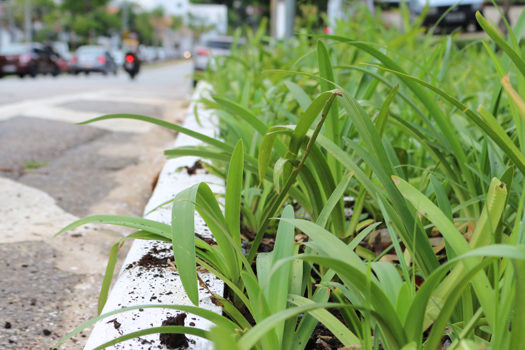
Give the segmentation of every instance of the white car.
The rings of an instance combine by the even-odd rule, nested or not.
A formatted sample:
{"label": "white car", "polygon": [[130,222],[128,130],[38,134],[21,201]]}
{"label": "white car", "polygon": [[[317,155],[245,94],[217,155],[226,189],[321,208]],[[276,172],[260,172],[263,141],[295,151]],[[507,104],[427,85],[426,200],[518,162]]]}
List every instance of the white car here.
{"label": "white car", "polygon": [[[229,36],[222,36],[218,37],[210,37],[204,40],[198,45],[195,47],[193,55],[194,61],[194,71],[202,71],[206,70],[209,66],[213,68],[214,64],[212,58],[219,56],[227,56],[231,54],[231,48],[234,42],[234,38]],[[244,39],[239,39],[236,46],[240,46],[244,45],[245,41]]]}
{"label": "white car", "polygon": [[111,52],[110,52],[114,60],[118,67],[122,67],[122,66],[124,63],[125,55],[123,51],[118,49],[114,49],[116,50],[111,50]]}

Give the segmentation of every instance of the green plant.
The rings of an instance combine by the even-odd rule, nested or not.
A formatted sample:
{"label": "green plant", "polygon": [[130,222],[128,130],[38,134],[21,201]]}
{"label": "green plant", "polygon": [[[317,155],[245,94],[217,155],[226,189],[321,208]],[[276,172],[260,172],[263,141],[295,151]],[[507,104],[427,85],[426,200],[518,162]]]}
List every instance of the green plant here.
{"label": "green plant", "polygon": [[[493,40],[458,44],[454,35],[440,39],[423,33],[418,22],[410,24],[406,14],[404,31],[386,28],[367,12],[355,13],[361,24],[341,22],[335,35],[301,36],[285,44],[268,40],[263,29],[247,33],[247,47],[233,50],[233,56],[217,60],[217,70],[203,75],[215,86],[211,98],[201,101],[219,117],[220,140],[148,116],[112,115],[94,119],[129,118],[155,123],[200,139],[203,145],[166,150],[168,157],[195,156],[208,160],[207,169],[226,180],[224,209],[206,184],[199,184],[180,193],[172,202],[172,227],[142,219],[103,216],[84,219],[65,228],[70,229],[89,221],[119,224],[140,230],[124,239],[158,239],[173,243],[174,255],[186,292],[194,304],[198,304],[196,263],[220,277],[230,289],[228,298],[218,296],[225,314],[211,331],[198,330],[199,335],[213,340],[218,349],[304,349],[319,321],[344,345],[373,349],[437,349],[447,337],[452,348],[476,348],[513,349],[523,342],[525,318],[519,298],[524,293],[525,253],[523,243],[525,152],[525,64],[518,39],[525,28],[524,14],[506,40],[478,13],[478,21]],[[195,210],[203,217],[218,243],[212,247],[194,236],[193,215]],[[120,242],[112,251],[99,305],[104,305]],[[378,229],[386,230],[391,241],[379,251],[373,251],[370,237],[377,237]],[[257,251],[264,235],[274,236],[275,246],[271,254]],[[294,244],[295,229],[305,233],[309,239]],[[252,246],[246,255],[240,241],[245,240]],[[380,260],[388,254],[395,256],[396,262]],[[155,327],[140,334],[163,331]],[[353,206],[350,218],[344,207]],[[182,327],[165,331],[186,332]]]}
{"label": "green plant", "polygon": [[28,171],[35,170],[48,165],[48,162],[44,162],[33,160],[31,160],[24,163],[24,169]]}

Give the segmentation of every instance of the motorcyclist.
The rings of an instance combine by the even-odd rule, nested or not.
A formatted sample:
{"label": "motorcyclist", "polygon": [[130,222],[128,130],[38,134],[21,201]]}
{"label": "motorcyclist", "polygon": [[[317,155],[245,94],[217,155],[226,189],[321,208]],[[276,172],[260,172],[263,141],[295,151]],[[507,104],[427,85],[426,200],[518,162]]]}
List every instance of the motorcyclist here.
{"label": "motorcyclist", "polygon": [[123,49],[126,48],[125,53],[123,67],[124,69],[129,75],[132,80],[139,73],[141,64],[140,55],[140,47],[138,37],[135,33],[126,32],[124,35],[125,37],[123,41]]}
{"label": "motorcyclist", "polygon": [[140,60],[138,56],[135,52],[129,51],[127,52],[126,52],[124,61],[123,66],[124,70],[129,74],[131,79],[134,79],[137,74],[139,73],[140,69],[140,64],[141,64]]}

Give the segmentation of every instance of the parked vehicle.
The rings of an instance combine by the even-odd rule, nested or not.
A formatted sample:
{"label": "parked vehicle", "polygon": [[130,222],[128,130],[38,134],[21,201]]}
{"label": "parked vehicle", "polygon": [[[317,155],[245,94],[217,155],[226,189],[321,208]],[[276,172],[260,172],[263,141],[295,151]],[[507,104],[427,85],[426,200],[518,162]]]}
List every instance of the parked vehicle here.
{"label": "parked vehicle", "polygon": [[[196,46],[193,56],[194,58],[194,73],[199,71],[204,71],[210,68],[214,69],[215,65],[213,57],[223,56],[227,56],[231,54],[231,49],[234,42],[234,38],[229,36],[221,36],[219,37],[211,37],[206,39],[200,44]],[[245,39],[239,39],[236,46],[241,46],[245,44]],[[194,75],[193,84],[196,85],[197,80]]]}
{"label": "parked vehicle", "polygon": [[128,73],[131,79],[134,79],[137,74],[139,73],[140,69],[140,61],[137,55],[131,52],[127,52],[129,53],[126,53],[124,62],[123,66],[124,70]]}
{"label": "parked vehicle", "polygon": [[73,74],[97,72],[106,75],[109,73],[117,74],[118,67],[110,53],[102,46],[80,46],[73,56],[70,63],[71,67],[70,69]]}
{"label": "parked vehicle", "polygon": [[157,55],[157,51],[155,47],[145,46],[141,46],[140,54],[142,62],[143,61],[149,63],[156,61],[158,59]]}
{"label": "parked vehicle", "polygon": [[479,26],[475,18],[476,11],[482,12],[483,7],[483,0],[409,0],[409,9],[414,17],[421,15],[421,14],[428,3],[428,11],[422,25],[430,27],[437,23],[440,18],[445,14],[444,18],[442,20],[437,26],[441,28],[450,28],[452,29],[460,27],[467,31],[470,25],[479,30]]}
{"label": "parked vehicle", "polygon": [[68,61],[68,62],[71,60],[72,54],[67,43],[63,42],[56,41],[51,44],[52,47],[55,52],[59,54],[61,58]]}
{"label": "parked vehicle", "polygon": [[124,64],[125,56],[124,51],[123,51],[119,49],[115,49],[110,51],[110,53],[114,60],[118,68]]}
{"label": "parked vehicle", "polygon": [[35,43],[29,44],[13,44],[3,48],[0,54],[0,77],[6,75],[17,75],[22,78],[28,75],[35,78],[38,74],[51,74],[55,76],[65,69],[67,71],[67,62],[57,53],[50,47]]}

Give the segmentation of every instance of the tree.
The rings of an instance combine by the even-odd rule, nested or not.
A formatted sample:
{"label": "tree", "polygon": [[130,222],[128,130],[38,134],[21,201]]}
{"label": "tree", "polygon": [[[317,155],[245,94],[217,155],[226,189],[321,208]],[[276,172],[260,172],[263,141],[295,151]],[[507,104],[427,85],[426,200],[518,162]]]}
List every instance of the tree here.
{"label": "tree", "polygon": [[109,0],[63,0],[62,4],[62,8],[67,11],[73,14],[89,14],[91,11],[100,7],[104,7],[108,4]]}
{"label": "tree", "polygon": [[[193,3],[198,4],[225,4],[228,8],[228,15],[229,25],[232,27],[236,27],[241,26],[247,23],[253,27],[257,27],[263,17],[270,17],[270,0],[189,0]],[[327,0],[296,0],[296,12],[297,14],[301,13],[301,6],[311,7],[315,7],[319,13],[326,12],[327,6]]]}

